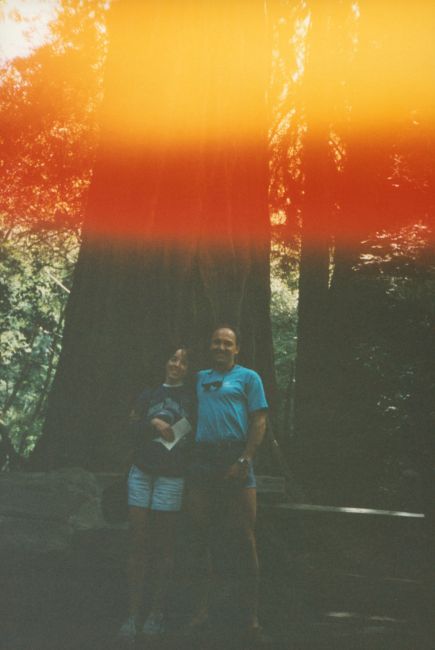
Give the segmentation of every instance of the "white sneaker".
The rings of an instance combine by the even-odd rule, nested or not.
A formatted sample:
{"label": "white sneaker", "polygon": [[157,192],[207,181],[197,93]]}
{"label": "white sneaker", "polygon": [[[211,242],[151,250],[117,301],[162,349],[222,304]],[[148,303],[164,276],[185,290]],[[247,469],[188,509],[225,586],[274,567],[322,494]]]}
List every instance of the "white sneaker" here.
{"label": "white sneaker", "polygon": [[135,619],[133,616],[130,616],[121,627],[118,632],[117,637],[119,640],[126,641],[134,641],[136,637],[137,633]]}
{"label": "white sneaker", "polygon": [[159,613],[151,613],[147,618],[143,626],[142,631],[143,635],[153,636],[163,634],[165,630],[163,620],[163,615],[160,611]]}

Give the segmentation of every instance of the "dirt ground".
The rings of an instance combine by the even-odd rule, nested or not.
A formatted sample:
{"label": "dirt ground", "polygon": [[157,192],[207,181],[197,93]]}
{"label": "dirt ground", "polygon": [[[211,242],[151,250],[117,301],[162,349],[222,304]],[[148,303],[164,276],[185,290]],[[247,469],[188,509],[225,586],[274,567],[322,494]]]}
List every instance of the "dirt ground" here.
{"label": "dirt ground", "polygon": [[[375,543],[370,547],[365,539],[360,546],[351,547],[342,532],[322,533],[322,540],[313,536],[309,526],[290,535],[264,525],[257,531],[262,569],[260,613],[265,635],[258,647],[304,650],[433,650],[435,643],[431,624],[433,620],[433,590],[428,579],[424,558],[418,553],[411,554],[406,537],[398,547],[388,549]],[[0,566],[2,623],[1,650],[114,650],[119,647],[115,641],[116,632],[126,614],[126,585],[122,558],[125,554],[125,531],[120,531],[118,536],[103,531],[81,538],[69,557],[52,555],[36,561],[11,561]],[[182,570],[175,575],[171,598],[168,603],[168,634],[157,640],[138,639],[135,645],[141,649],[191,650],[220,649],[248,650],[254,646],[239,633],[240,623],[237,617],[237,581],[234,577],[234,566],[223,566],[219,591],[215,595],[211,625],[198,635],[185,637],[179,632],[189,613],[192,597],[192,575]]]}

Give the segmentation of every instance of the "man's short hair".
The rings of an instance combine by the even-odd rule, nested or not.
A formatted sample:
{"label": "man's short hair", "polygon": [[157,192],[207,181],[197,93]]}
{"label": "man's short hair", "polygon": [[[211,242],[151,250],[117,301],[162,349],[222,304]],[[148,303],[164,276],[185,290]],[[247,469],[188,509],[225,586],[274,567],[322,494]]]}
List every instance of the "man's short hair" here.
{"label": "man's short hair", "polygon": [[211,332],[211,338],[216,331],[220,329],[228,329],[232,331],[234,333],[236,341],[236,346],[240,346],[241,341],[241,337],[239,328],[236,326],[230,323],[226,322],[218,322],[213,328]]}

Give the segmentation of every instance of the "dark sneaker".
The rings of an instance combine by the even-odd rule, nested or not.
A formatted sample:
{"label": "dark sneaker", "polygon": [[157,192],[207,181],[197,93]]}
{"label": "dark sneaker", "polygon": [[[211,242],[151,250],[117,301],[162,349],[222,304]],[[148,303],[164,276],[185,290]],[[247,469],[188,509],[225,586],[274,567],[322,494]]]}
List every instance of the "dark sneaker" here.
{"label": "dark sneaker", "polygon": [[121,627],[118,632],[117,637],[118,641],[129,642],[134,642],[137,634],[136,625],[134,617],[130,616]]}
{"label": "dark sneaker", "polygon": [[149,636],[154,636],[163,634],[165,631],[162,613],[151,613],[147,618],[142,628],[142,634]]}
{"label": "dark sneaker", "polygon": [[243,637],[244,641],[248,643],[253,647],[264,646],[270,645],[272,641],[270,637],[265,634],[263,629],[260,625],[256,625],[245,630]]}

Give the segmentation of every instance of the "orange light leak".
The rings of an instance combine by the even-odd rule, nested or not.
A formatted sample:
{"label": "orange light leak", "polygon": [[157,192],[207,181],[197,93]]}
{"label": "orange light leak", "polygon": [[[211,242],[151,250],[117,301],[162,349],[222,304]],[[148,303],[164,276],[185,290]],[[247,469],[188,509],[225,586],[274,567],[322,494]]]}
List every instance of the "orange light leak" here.
{"label": "orange light leak", "polygon": [[[263,0],[126,0],[113,3],[108,29],[110,44],[105,80],[105,95],[101,110],[101,143],[90,195],[86,230],[107,237],[179,241],[182,245],[197,238],[224,244],[230,237],[243,243],[268,238],[266,136],[268,120],[265,104],[271,46],[267,36]],[[433,121],[435,104],[434,63],[435,3],[419,0],[353,3],[358,15],[355,25],[354,57],[344,62],[342,50],[326,39],[322,65],[309,71],[308,57],[299,95],[310,117],[309,129],[321,139],[326,125],[332,123],[345,145],[344,172],[326,180],[341,209],[343,237],[350,240],[366,236],[369,229],[393,228],[402,222],[423,219],[432,205],[427,178],[427,168],[434,141]],[[310,232],[313,240],[322,236],[313,226]],[[313,21],[317,4],[313,1]],[[330,13],[334,19],[334,2]]]}
{"label": "orange light leak", "polygon": [[217,2],[209,0],[166,0],[162,2],[144,2],[136,0],[123,1],[113,7],[109,28],[111,42],[106,79],[106,93],[110,95],[110,101],[105,102],[104,117],[109,127],[105,136],[129,145],[160,148],[162,143],[189,147],[194,143],[206,139],[242,142],[258,136],[259,117],[253,109],[257,103],[260,85],[265,82],[266,49],[266,19],[261,1],[221,0]]}
{"label": "orange light leak", "polygon": [[225,244],[229,241],[267,240],[269,228],[267,191],[268,183],[266,97],[269,55],[263,2],[183,0],[170,0],[163,2],[120,2],[113,5],[108,27],[110,45],[104,82],[105,94],[101,112],[101,143],[89,203],[87,229],[100,235],[180,242],[183,246],[198,239]]}
{"label": "orange light leak", "polygon": [[[320,128],[330,119],[331,109],[336,111],[334,120],[337,125],[348,123],[350,113],[353,129],[362,136],[381,137],[383,132],[388,132],[393,123],[403,121],[413,110],[418,109],[419,117],[423,122],[433,121],[435,105],[435,50],[433,37],[435,26],[435,4],[426,0],[416,0],[412,3],[405,0],[367,0],[351,3],[356,14],[351,25],[348,15],[337,17],[340,3],[327,0],[324,4],[331,9],[323,14],[322,19],[326,19],[325,14],[340,27],[346,36],[340,43],[336,42],[338,29],[327,34],[321,33],[320,52],[314,68],[307,69],[308,77],[305,82],[304,99]],[[313,3],[313,22],[316,16],[316,5],[324,3],[318,0]]]}

